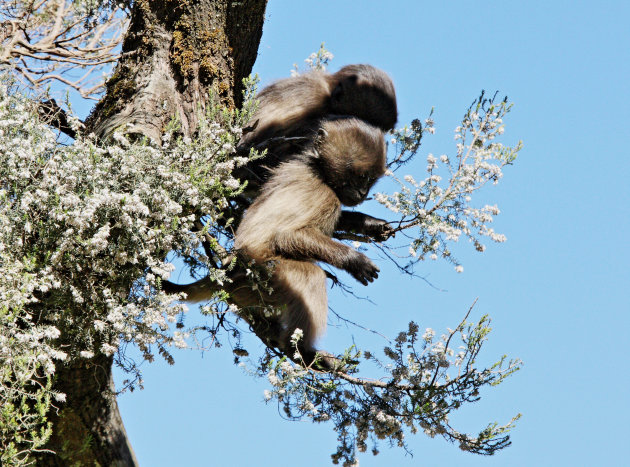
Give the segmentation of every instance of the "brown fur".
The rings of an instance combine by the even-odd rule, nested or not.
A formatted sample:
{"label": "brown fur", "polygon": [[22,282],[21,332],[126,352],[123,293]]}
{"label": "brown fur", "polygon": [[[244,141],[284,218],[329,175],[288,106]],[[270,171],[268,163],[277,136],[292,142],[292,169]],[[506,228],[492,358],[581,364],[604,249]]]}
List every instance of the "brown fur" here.
{"label": "brown fur", "polygon": [[246,258],[261,264],[272,261],[275,265],[271,283],[273,292],[265,298],[265,302],[282,308],[280,346],[290,353],[290,337],[296,328],[302,329],[304,336],[299,348],[305,361],[310,364],[315,355],[314,341],[325,331],[327,315],[326,273],[314,263],[321,261],[347,271],[365,285],[378,277],[378,268],[364,255],[344,244],[334,241],[331,237],[342,215],[341,204],[354,206],[364,200],[370,187],[385,171],[385,145],[382,131],[355,118],[344,118],[324,121],[313,145],[297,156],[282,163],[272,171],[271,176],[243,218],[235,236],[235,247]]}
{"label": "brown fur", "polygon": [[320,119],[327,115],[354,116],[386,131],[393,128],[397,119],[397,109],[395,91],[391,78],[383,71],[370,65],[359,64],[346,66],[333,74],[317,71],[277,81],[263,89],[258,95],[259,105],[239,143],[239,152],[248,153],[250,148],[268,149],[267,157],[252,162],[244,168],[239,169],[235,175],[250,182],[249,195],[255,195],[256,191],[269,175],[267,168],[273,168],[283,161],[286,155],[302,149],[311,139],[312,132],[317,129]]}
{"label": "brown fur", "polygon": [[[315,262],[323,262],[344,270],[365,285],[377,278],[379,269],[363,254],[331,238],[334,231],[341,229],[377,237],[390,229],[386,222],[358,212],[341,211],[341,204],[355,206],[364,200],[370,188],[385,171],[385,148],[383,132],[356,118],[333,118],[320,122],[320,128],[308,147],[290,157],[274,169],[259,195],[245,214],[235,236],[235,247],[244,261],[254,260],[259,265],[272,264],[273,270],[270,282],[271,292],[252,289],[248,284],[230,289],[231,300],[244,310],[242,314],[255,328],[268,330],[263,335],[275,337],[266,343],[281,348],[293,359],[290,337],[298,327],[303,331],[303,338],[298,347],[304,362],[310,364],[316,356],[314,341],[325,332],[327,320],[326,274]],[[163,289],[170,293],[186,292],[188,302],[199,302],[210,298],[214,288],[207,278],[191,284],[181,285],[165,282]],[[335,368],[335,358],[322,354],[323,367]],[[267,305],[281,311],[271,316],[264,311]]]}
{"label": "brown fur", "polygon": [[316,120],[330,114],[355,116],[385,131],[392,129],[397,121],[397,109],[395,91],[391,78],[382,70],[366,64],[347,65],[332,75],[321,71],[313,71],[305,74],[276,81],[262,90],[257,96],[260,105],[250,121],[251,130],[242,137],[241,144],[250,147],[276,135],[292,136],[296,129],[303,126],[304,122]]}

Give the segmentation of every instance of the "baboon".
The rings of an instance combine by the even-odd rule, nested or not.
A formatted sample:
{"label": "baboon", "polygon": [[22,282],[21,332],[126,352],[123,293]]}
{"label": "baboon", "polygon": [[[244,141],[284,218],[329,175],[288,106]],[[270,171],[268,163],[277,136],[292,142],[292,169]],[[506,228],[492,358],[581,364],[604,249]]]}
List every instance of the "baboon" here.
{"label": "baboon", "polygon": [[327,115],[354,116],[386,131],[393,129],[397,119],[397,108],[395,90],[391,79],[384,71],[367,64],[346,65],[334,74],[316,71],[280,80],[264,88],[257,96],[259,104],[237,147],[240,154],[247,154],[251,148],[268,151],[266,157],[252,161],[235,172],[235,176],[248,181],[247,196],[254,197],[260,187],[270,175],[269,169],[278,165],[289,154],[294,154],[309,143],[309,136],[317,127],[321,118]]}
{"label": "baboon", "polygon": [[[246,212],[235,234],[234,246],[242,259],[260,264],[271,264],[273,269],[270,283],[271,293],[239,289],[234,298],[245,311],[242,316],[251,321],[260,319],[255,307],[271,305],[281,311],[276,317],[267,320],[278,339],[273,343],[293,358],[290,338],[298,327],[304,335],[298,345],[301,360],[308,365],[312,363],[316,355],[315,341],[325,330],[327,322],[327,309],[326,273],[315,262],[323,262],[346,271],[365,286],[378,277],[379,269],[368,257],[352,248],[330,238],[340,224],[364,234],[379,237],[390,228],[386,221],[357,212],[342,211],[341,205],[355,206],[365,200],[371,187],[385,171],[386,152],[383,131],[357,118],[342,117],[322,120],[311,144],[273,169],[270,178],[262,187],[259,195]],[[189,302],[210,298],[203,280],[173,290],[187,292]],[[324,367],[334,366],[334,358],[322,353]]]}

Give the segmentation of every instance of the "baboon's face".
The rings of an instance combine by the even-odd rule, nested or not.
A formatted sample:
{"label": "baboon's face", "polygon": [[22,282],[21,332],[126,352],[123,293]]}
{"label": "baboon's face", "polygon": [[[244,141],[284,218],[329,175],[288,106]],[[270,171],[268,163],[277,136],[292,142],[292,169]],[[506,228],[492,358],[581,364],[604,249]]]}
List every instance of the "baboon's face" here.
{"label": "baboon's face", "polygon": [[337,194],[341,203],[347,206],[355,206],[363,202],[367,198],[369,191],[376,181],[378,177],[368,174],[363,174],[361,175],[356,175],[353,179],[349,179],[346,183],[341,185],[338,189]]}
{"label": "baboon's face", "polygon": [[355,206],[365,200],[371,187],[385,173],[386,149],[383,134],[381,130],[355,118],[339,118],[323,122],[318,134],[317,146],[324,180],[335,192],[342,204],[349,206]]}

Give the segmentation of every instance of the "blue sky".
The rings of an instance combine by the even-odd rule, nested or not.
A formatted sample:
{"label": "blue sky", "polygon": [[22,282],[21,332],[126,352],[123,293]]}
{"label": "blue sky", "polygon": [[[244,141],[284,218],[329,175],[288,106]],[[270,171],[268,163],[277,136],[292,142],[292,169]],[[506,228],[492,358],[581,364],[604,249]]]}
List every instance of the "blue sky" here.
{"label": "blue sky", "polygon": [[[466,270],[458,275],[448,263],[426,262],[418,270],[442,291],[400,275],[371,249],[368,253],[383,270],[378,280],[367,288],[355,284],[355,291],[372,299],[374,305],[331,291],[330,306],[348,318],[393,338],[411,320],[440,332],[457,324],[476,297],[480,297],[473,315],[491,314],[493,331],[479,361],[487,364],[504,353],[524,360],[524,368],[499,387],[484,391],[480,402],[451,417],[456,428],[475,432],[491,421],[507,422],[517,411],[524,414],[513,433],[512,446],[492,457],[477,457],[443,441],[420,434],[406,438],[414,457],[382,444],[380,456],[362,455],[360,465],[521,466],[625,465],[628,458],[629,375],[623,365],[630,325],[629,212],[628,208],[630,95],[630,3],[620,1],[584,2],[552,1],[355,2],[270,0],[256,67],[263,84],[288,75],[293,63],[302,61],[324,41],[335,56],[330,70],[351,63],[370,63],[391,73],[397,89],[400,125],[427,114],[435,106],[436,135],[427,138],[419,155],[420,163],[428,152],[453,154],[453,128],[481,89],[507,94],[515,106],[506,120],[505,142],[525,141],[517,164],[506,169],[501,183],[482,192],[479,202],[497,203],[503,212],[495,221],[494,229],[507,235],[507,244],[491,244],[483,255],[465,243],[455,249]],[[145,366],[145,390],[123,395],[119,401],[125,425],[142,466],[328,466],[336,442],[331,426],[283,420],[276,406],[262,402],[266,381],[253,379],[233,364],[229,346],[202,354],[197,351],[177,352],[175,367],[161,362]],[[322,347],[338,351],[353,341],[383,347],[387,342],[355,329],[347,329],[333,318]],[[422,162],[405,172],[422,175]],[[382,213],[377,206],[367,204],[364,211]],[[251,349],[261,347],[252,339]]]}

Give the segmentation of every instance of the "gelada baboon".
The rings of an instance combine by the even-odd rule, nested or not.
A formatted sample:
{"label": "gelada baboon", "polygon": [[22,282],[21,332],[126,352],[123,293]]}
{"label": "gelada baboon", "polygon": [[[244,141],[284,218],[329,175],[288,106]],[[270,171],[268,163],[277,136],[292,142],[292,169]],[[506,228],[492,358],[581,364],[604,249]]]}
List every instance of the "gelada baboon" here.
{"label": "gelada baboon", "polygon": [[280,80],[264,88],[257,96],[259,104],[247,127],[238,145],[238,151],[244,155],[253,147],[259,150],[268,149],[267,157],[255,160],[235,172],[236,177],[248,180],[249,186],[246,194],[253,196],[268,177],[269,173],[268,169],[276,166],[288,155],[299,151],[308,143],[309,135],[316,129],[320,119],[327,115],[354,116],[386,131],[391,130],[397,121],[397,108],[395,91],[391,78],[383,71],[370,65],[358,64],[345,66],[332,75],[321,71],[314,71],[301,75]]}
{"label": "gelada baboon", "polygon": [[[286,160],[272,170],[270,178],[262,187],[259,195],[246,212],[235,235],[235,248],[245,261],[253,260],[258,264],[272,264],[271,293],[239,290],[237,298],[240,306],[251,307],[242,315],[247,319],[258,319],[254,306],[271,305],[281,311],[275,322],[277,345],[293,359],[290,337],[297,328],[303,330],[303,337],[298,346],[302,360],[309,365],[316,356],[315,341],[325,330],[327,322],[327,309],[326,274],[315,262],[323,262],[348,272],[357,280],[365,285],[377,278],[379,270],[368,257],[352,248],[331,238],[334,231],[342,228],[377,237],[391,228],[386,222],[361,213],[342,211],[340,205],[355,206],[365,200],[371,187],[385,171],[386,151],[383,131],[357,118],[343,117],[323,120],[311,143],[299,153]],[[203,286],[204,279],[196,283],[173,290],[188,292],[188,301],[200,301],[209,297]],[[324,366],[334,366],[334,358],[323,355]]]}

